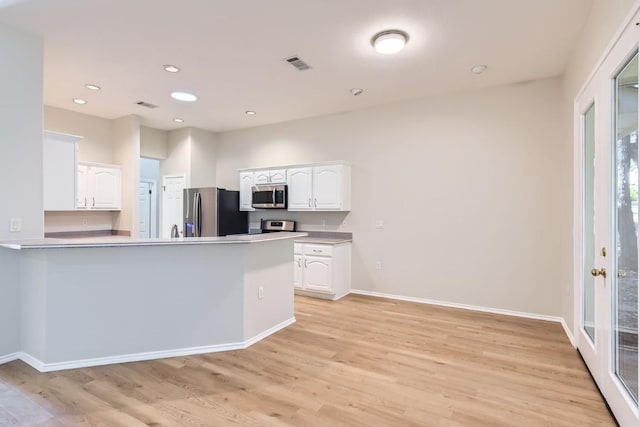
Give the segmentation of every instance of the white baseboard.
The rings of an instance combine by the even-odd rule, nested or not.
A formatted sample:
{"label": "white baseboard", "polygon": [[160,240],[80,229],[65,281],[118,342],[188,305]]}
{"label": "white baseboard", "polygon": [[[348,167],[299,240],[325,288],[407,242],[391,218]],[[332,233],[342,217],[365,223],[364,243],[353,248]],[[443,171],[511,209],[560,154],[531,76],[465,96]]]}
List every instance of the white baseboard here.
{"label": "white baseboard", "polygon": [[476,311],[495,314],[511,316],[537,320],[556,322],[561,324],[571,343],[575,347],[573,336],[570,331],[564,319],[561,317],[522,312],[472,305],[448,302],[419,298],[403,296],[391,294],[362,290],[352,289],[351,292],[353,294],[384,298],[432,305]]}
{"label": "white baseboard", "polygon": [[6,363],[12,362],[12,361],[20,359],[21,352],[16,352],[16,353],[12,353],[7,355],[1,356],[0,357],[0,365]]}
{"label": "white baseboard", "polygon": [[577,344],[575,340],[574,336],[568,326],[564,318],[560,318],[560,322],[570,342],[574,348],[577,348]]}
{"label": "white baseboard", "polygon": [[[131,362],[151,360],[175,357],[188,356],[201,354],[245,349],[259,341],[292,324],[297,320],[293,317],[242,342],[205,346],[159,351],[95,358],[64,362],[50,363],[45,363],[30,355],[24,352],[16,353],[13,360],[20,359],[35,369],[41,372],[48,372],[89,367]],[[3,363],[1,358],[0,363]]]}

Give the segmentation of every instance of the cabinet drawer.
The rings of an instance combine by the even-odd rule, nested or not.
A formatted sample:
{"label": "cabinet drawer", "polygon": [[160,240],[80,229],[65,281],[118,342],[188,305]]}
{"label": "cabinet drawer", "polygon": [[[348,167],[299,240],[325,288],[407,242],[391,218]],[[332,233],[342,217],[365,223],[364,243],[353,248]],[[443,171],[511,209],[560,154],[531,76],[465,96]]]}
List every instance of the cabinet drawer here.
{"label": "cabinet drawer", "polygon": [[301,243],[294,243],[294,253],[297,254],[303,254],[303,246],[305,246]]}
{"label": "cabinet drawer", "polygon": [[329,245],[309,244],[305,244],[303,248],[303,254],[307,255],[324,256],[332,256],[333,247]]}

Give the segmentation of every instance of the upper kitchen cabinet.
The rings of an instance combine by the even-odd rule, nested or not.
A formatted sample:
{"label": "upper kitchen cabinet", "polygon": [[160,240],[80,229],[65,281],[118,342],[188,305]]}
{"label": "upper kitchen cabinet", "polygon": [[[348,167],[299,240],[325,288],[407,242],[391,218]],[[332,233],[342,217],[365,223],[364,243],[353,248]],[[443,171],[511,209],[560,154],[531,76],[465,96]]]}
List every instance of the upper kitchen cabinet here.
{"label": "upper kitchen cabinet", "polygon": [[77,184],[76,207],[82,209],[121,210],[121,169],[119,166],[83,163],[78,165],[77,174]]}
{"label": "upper kitchen cabinet", "polygon": [[244,171],[240,173],[240,211],[252,211],[256,210],[252,207],[252,187],[254,184],[254,171]]}
{"label": "upper kitchen cabinet", "polygon": [[287,182],[287,178],[286,169],[265,169],[263,170],[258,170],[254,171],[254,185],[261,184],[283,184]]}
{"label": "upper kitchen cabinet", "polygon": [[329,164],[288,169],[288,210],[293,211],[311,211],[315,210],[330,211],[349,211],[351,207],[351,190],[351,173],[350,166],[346,164]]}
{"label": "upper kitchen cabinet", "polygon": [[82,137],[55,132],[45,131],[43,143],[43,207],[45,211],[58,211],[75,210],[76,177],[77,155],[77,143]]}

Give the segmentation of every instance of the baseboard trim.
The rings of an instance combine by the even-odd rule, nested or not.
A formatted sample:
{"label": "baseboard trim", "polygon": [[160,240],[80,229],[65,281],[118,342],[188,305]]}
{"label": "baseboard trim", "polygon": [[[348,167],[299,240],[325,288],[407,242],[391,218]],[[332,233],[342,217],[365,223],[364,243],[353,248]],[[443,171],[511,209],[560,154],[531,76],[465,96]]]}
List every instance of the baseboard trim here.
{"label": "baseboard trim", "polygon": [[169,358],[235,350],[240,350],[245,349],[263,339],[294,323],[296,319],[292,317],[257,335],[241,342],[206,346],[194,347],[170,350],[139,353],[124,355],[85,359],[65,362],[49,363],[45,363],[25,352],[16,353],[14,359],[19,359],[40,372],[49,372],[106,365]]}
{"label": "baseboard trim", "polygon": [[564,318],[560,318],[560,322],[571,344],[574,348],[577,348],[577,344],[575,340],[574,336],[568,326]]}
{"label": "baseboard trim", "polygon": [[352,289],[351,292],[352,294],[392,299],[410,302],[454,308],[510,316],[538,320],[556,322],[561,324],[571,343],[575,349],[574,339],[564,319],[561,317],[522,312],[479,306],[441,301],[412,297],[362,290]]}
{"label": "baseboard trim", "polygon": [[6,355],[0,356],[0,365],[14,361],[20,359],[21,352],[16,352]]}

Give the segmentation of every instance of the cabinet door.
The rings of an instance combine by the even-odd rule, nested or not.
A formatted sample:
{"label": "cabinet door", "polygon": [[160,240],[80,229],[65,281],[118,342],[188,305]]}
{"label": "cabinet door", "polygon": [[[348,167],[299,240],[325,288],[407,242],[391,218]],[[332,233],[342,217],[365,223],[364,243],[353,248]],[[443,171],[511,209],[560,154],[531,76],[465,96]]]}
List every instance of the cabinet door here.
{"label": "cabinet door", "polygon": [[43,207],[45,211],[59,211],[74,210],[77,202],[76,193],[76,178],[77,172],[76,153],[78,137],[50,132],[45,132],[44,136],[43,151]]}
{"label": "cabinet door", "polygon": [[77,183],[76,196],[76,208],[84,209],[89,207],[88,184],[88,166],[84,165],[77,165],[77,178],[76,185]]}
{"label": "cabinet door", "polygon": [[314,209],[323,210],[338,210],[342,209],[342,179],[343,165],[328,165],[326,166],[313,167],[313,205]]}
{"label": "cabinet door", "polygon": [[294,255],[294,289],[301,289],[303,286],[303,264],[304,260],[302,255]]}
{"label": "cabinet door", "polygon": [[287,174],[288,194],[288,210],[295,211],[312,210],[312,192],[313,188],[312,183],[312,168],[294,168],[288,170]]}
{"label": "cabinet door", "polygon": [[270,183],[286,183],[286,170],[284,169],[275,169],[269,171],[269,175]]}
{"label": "cabinet door", "polygon": [[332,258],[328,257],[305,256],[304,263],[304,282],[303,287],[306,289],[327,292],[332,292]]}
{"label": "cabinet door", "polygon": [[252,193],[251,188],[254,184],[254,172],[240,172],[240,211],[253,211],[252,204]]}
{"label": "cabinet door", "polygon": [[269,184],[270,182],[270,171],[268,170],[261,170],[259,171],[255,171],[254,174],[254,183],[257,184]]}
{"label": "cabinet door", "polygon": [[93,166],[89,168],[89,193],[91,197],[89,204],[91,208],[100,209],[112,209],[116,210],[121,208],[121,170],[116,168],[98,167]]}

